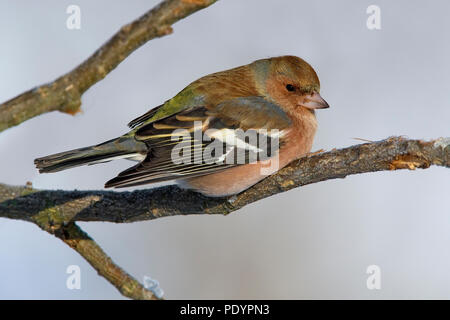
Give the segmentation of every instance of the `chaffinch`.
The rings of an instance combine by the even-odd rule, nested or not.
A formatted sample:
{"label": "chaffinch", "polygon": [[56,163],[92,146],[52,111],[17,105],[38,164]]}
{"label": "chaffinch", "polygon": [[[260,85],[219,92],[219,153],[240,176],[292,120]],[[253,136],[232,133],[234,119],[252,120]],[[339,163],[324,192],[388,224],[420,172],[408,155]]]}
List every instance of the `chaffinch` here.
{"label": "chaffinch", "polygon": [[266,59],[261,59],[247,65],[205,76],[193,82],[171,99],[129,123],[131,130],[122,136],[91,147],[81,148],[36,159],[35,164],[41,173],[54,172],[82,165],[100,163],[122,158],[140,161],[136,165],[122,172],[116,177],[106,183],[105,187],[127,187],[163,181],[175,180],[183,187],[193,189],[208,196],[226,196],[241,192],[310,151],[317,126],[315,109],[329,108],[327,102],[319,95],[320,83],[315,70],[306,61],[294,56],[283,56]]}

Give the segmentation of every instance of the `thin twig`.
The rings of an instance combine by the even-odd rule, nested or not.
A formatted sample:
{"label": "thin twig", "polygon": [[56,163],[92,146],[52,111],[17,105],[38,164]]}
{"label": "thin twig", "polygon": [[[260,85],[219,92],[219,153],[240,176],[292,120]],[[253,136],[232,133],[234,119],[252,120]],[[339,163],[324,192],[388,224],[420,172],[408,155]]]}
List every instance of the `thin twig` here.
{"label": "thin twig", "polygon": [[135,50],[148,41],[155,38],[164,36],[172,33],[172,24],[203,8],[207,7],[218,0],[165,0],[138,19],[122,27],[115,35],[84,62],[73,70],[52,82],[30,90],[0,105],[0,132],[6,129],[19,124],[38,115],[55,110],[75,115],[80,109],[81,103],[81,97],[86,90],[102,79],[125,59]]}

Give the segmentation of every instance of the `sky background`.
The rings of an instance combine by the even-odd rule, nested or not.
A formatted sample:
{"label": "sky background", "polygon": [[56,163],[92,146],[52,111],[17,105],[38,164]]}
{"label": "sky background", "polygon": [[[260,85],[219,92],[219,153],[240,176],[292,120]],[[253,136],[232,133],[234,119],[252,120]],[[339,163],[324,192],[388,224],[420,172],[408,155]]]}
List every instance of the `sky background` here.
{"label": "sky background", "polygon": [[[360,143],[356,138],[379,140],[395,135],[426,139],[449,136],[450,102],[450,25],[448,1],[405,1],[324,0],[314,1],[284,0],[223,0],[175,24],[173,35],[151,41],[136,51],[104,79],[82,95],[83,112],[75,117],[56,112],[40,116],[0,134],[0,182],[16,185],[31,181],[35,188],[77,190],[102,189],[104,182],[132,164],[124,160],[97,166],[82,167],[54,174],[39,175],[32,164],[36,157],[103,142],[126,132],[128,122],[174,95],[192,81],[204,75],[245,64],[257,59],[287,54],[301,56],[315,68],[321,81],[321,93],[332,108],[317,111],[319,125],[313,150],[338,148]],[[425,170],[372,173],[309,185],[257,202],[227,216],[196,216],[174,217],[130,224],[96,223],[79,223],[121,267],[141,281],[145,275],[157,279],[169,299],[245,299],[331,299],[450,298],[450,211],[449,207],[450,173],[448,169],[434,167]],[[106,1],[20,0],[0,0],[0,103],[35,86],[52,80],[75,67],[90,55],[122,26],[136,18],[159,2],[155,0]],[[121,295],[74,251],[57,239],[30,223],[0,218],[0,299],[121,299]],[[81,7],[81,30],[68,30],[66,9],[71,3]],[[368,30],[366,8],[373,3],[381,8],[381,30]],[[81,267],[81,290],[68,290],[66,269],[70,264]],[[367,290],[368,265],[378,265],[381,270],[381,290]]]}

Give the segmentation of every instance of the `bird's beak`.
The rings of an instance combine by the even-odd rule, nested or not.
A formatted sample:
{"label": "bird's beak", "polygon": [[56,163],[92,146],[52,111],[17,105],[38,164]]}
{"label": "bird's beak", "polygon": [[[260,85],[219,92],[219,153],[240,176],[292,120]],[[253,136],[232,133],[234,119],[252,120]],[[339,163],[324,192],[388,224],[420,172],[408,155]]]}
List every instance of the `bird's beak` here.
{"label": "bird's beak", "polygon": [[304,100],[303,101],[300,105],[309,109],[322,109],[329,108],[329,106],[327,102],[321,97],[319,93],[313,92],[315,93],[309,94],[304,96]]}

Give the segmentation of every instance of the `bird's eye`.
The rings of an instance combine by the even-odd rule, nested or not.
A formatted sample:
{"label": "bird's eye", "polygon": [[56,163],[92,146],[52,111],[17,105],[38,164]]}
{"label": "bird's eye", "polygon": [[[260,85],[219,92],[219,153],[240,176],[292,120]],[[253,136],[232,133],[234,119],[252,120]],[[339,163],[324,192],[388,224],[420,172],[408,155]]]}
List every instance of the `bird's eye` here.
{"label": "bird's eye", "polygon": [[294,91],[295,91],[295,87],[291,84],[287,84],[286,87],[287,90],[291,92]]}

